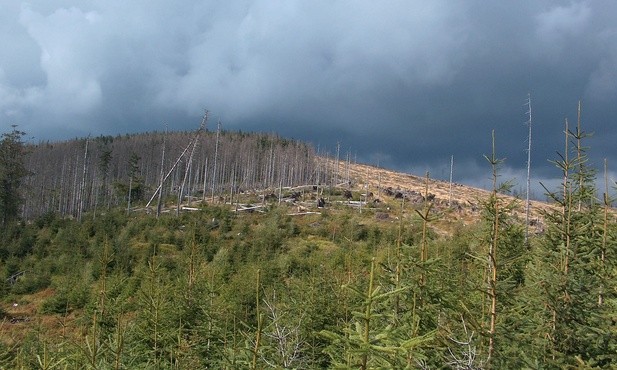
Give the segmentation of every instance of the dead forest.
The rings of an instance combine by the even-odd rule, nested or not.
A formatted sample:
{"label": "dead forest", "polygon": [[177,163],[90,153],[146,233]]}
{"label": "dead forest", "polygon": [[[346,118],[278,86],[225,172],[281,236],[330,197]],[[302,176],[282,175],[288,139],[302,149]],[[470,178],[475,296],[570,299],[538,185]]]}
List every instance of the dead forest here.
{"label": "dead forest", "polygon": [[319,183],[321,174],[315,160],[315,150],[311,145],[270,134],[252,134],[219,130],[212,131],[200,130],[190,132],[158,132],[130,135],[89,137],[54,143],[45,142],[30,146],[26,166],[31,172],[24,184],[26,195],[21,218],[30,219],[52,211],[63,216],[80,218],[82,214],[89,211],[106,209],[125,204],[129,209],[137,204],[157,207],[157,196],[162,195],[162,200],[177,204],[179,199],[188,204],[195,201],[229,201],[238,193],[306,184]]}

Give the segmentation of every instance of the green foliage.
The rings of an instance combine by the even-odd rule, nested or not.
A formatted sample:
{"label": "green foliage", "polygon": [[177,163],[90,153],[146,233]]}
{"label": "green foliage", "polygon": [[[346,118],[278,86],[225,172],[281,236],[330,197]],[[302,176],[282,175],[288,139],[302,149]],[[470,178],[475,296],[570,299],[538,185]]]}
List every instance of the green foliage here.
{"label": "green foliage", "polygon": [[77,309],[83,309],[90,300],[90,287],[91,281],[89,278],[89,270],[77,270],[77,274],[64,276],[59,278],[51,284],[56,291],[56,293],[41,304],[40,312],[46,314],[65,314]]}
{"label": "green foliage", "polygon": [[[559,207],[544,214],[549,227],[541,240],[533,261],[533,271],[534,285],[540,289],[530,292],[536,305],[535,325],[537,338],[544,338],[534,343],[539,350],[538,356],[552,366],[563,367],[584,366],[605,368],[614,367],[617,362],[614,349],[617,343],[612,303],[617,292],[605,288],[615,284],[615,257],[613,249],[603,249],[608,231],[608,222],[603,219],[598,202],[595,197],[595,171],[587,166],[588,161],[582,141],[586,136],[581,130],[580,123],[574,132],[566,128],[566,145],[564,153],[554,163],[563,174],[561,190],[547,192]],[[568,146],[569,142],[574,143],[573,147]]]}
{"label": "green foliage", "polygon": [[23,195],[21,192],[22,181],[29,173],[24,164],[25,153],[25,147],[22,139],[25,133],[18,130],[14,125],[12,131],[7,133],[2,134],[0,142],[0,227],[4,227],[11,222],[17,219],[20,205],[22,201]]}
{"label": "green foliage", "polygon": [[397,317],[398,313],[391,310],[390,299],[409,288],[405,287],[387,291],[382,291],[384,287],[375,283],[375,260],[371,264],[368,285],[365,292],[348,285],[342,288],[350,290],[352,295],[358,300],[359,305],[350,307],[351,318],[344,328],[342,332],[322,331],[322,335],[331,341],[331,345],[325,350],[333,361],[333,368],[407,368],[422,363],[426,358],[417,348],[433,339],[434,332],[429,332],[423,335],[417,335],[419,318],[415,316],[415,312],[411,311],[401,317]]}
{"label": "green foliage", "polygon": [[51,285],[51,277],[49,272],[45,271],[33,271],[23,270],[25,271],[24,275],[17,280],[14,284],[10,286],[10,292],[17,295],[30,294],[37,292],[46,288]]}

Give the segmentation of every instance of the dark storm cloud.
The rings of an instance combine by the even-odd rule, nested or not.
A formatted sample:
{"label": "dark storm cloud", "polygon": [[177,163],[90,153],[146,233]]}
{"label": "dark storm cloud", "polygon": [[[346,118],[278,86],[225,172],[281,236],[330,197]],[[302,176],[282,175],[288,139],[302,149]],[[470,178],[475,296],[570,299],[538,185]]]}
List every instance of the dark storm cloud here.
{"label": "dark storm cloud", "polygon": [[605,157],[615,163],[617,79],[617,5],[612,1],[518,1],[514,2],[454,1],[201,1],[177,3],[158,1],[109,1],[13,2],[4,0],[0,17],[0,119],[5,127],[13,123],[40,139],[157,130],[166,122],[175,129],[194,129],[205,107],[222,120],[225,128],[273,132],[313,142],[333,152],[336,142],[359,159],[417,173],[429,170],[437,177],[444,175],[451,155],[455,156],[457,180],[482,185],[488,170],[481,157],[490,150],[491,129],[495,129],[500,157],[507,157],[504,177],[522,177],[526,156],[525,98],[531,92],[535,135],[533,154],[535,177],[548,179],[558,176],[546,163],[561,147],[564,118],[576,121],[576,102],[582,98],[584,129],[597,133],[590,143],[595,160]]}

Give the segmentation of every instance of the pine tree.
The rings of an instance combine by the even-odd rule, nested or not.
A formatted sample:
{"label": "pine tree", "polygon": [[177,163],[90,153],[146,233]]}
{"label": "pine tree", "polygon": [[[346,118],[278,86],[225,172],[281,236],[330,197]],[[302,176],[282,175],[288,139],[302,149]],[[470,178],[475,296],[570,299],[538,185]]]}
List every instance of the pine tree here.
{"label": "pine tree", "polygon": [[579,104],[579,120],[575,130],[565,129],[565,150],[560,159],[553,162],[563,173],[563,181],[560,191],[547,191],[548,195],[559,207],[545,214],[548,226],[547,231],[541,242],[536,263],[538,282],[543,291],[539,292],[541,301],[539,312],[543,313],[539,319],[540,337],[545,338],[542,345],[545,349],[542,360],[553,366],[591,366],[608,367],[615,366],[617,359],[615,355],[616,336],[615,325],[611,323],[611,305],[599,304],[598,299],[600,292],[607,301],[614,301],[615,290],[602,292],[602,287],[615,285],[614,276],[602,272],[614,271],[614,258],[606,258],[612,251],[603,249],[605,221],[595,184],[596,172],[588,163],[587,149],[582,142],[590,136],[581,129]]}
{"label": "pine tree", "polygon": [[5,226],[12,221],[18,218],[20,205],[23,199],[20,189],[23,180],[29,173],[24,164],[24,159],[26,152],[23,140],[24,132],[17,130],[17,126],[13,125],[11,132],[5,133],[1,136],[0,147],[0,226]]}
{"label": "pine tree", "polygon": [[479,289],[485,292],[487,303],[482,310],[488,314],[488,319],[483,315],[483,319],[480,324],[487,328],[481,331],[488,339],[486,354],[486,365],[495,368],[511,367],[515,364],[506,362],[518,356],[514,338],[516,334],[514,313],[515,299],[525,280],[523,268],[526,262],[524,257],[526,253],[523,230],[511,215],[517,203],[499,195],[509,192],[513,184],[509,181],[502,183],[498,181],[500,168],[504,160],[497,158],[495,150],[495,137],[493,131],[492,140],[492,152],[490,156],[484,156],[491,166],[492,174],[492,191],[487,200],[483,202],[483,210],[482,219],[485,230],[482,243],[487,246],[486,250],[484,289]]}
{"label": "pine tree", "polygon": [[[405,286],[389,291],[386,286],[378,282],[378,277],[375,268],[376,263],[374,258],[371,263],[367,286],[363,288],[355,287],[352,283],[342,287],[348,289],[357,305],[351,307],[351,320],[341,332],[336,332],[325,330],[320,333],[332,342],[325,352],[331,357],[333,368],[358,368],[362,369],[381,368],[411,368],[422,363],[427,359],[423,352],[434,339],[435,331],[421,332],[420,317],[415,309],[416,299],[409,304],[413,307],[401,314],[393,311],[393,298],[400,293],[413,290],[412,286]],[[419,284],[417,279],[414,283]]]}

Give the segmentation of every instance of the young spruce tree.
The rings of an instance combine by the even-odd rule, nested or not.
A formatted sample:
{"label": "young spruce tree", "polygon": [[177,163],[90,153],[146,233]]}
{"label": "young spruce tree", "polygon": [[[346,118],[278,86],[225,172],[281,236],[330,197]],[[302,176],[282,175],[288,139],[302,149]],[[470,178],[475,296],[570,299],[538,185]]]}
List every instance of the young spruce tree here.
{"label": "young spruce tree", "polygon": [[603,231],[607,226],[597,194],[595,170],[589,166],[589,159],[583,141],[590,136],[581,129],[579,104],[579,120],[575,130],[570,130],[566,121],[564,154],[559,154],[559,159],[552,162],[562,171],[563,179],[560,191],[546,191],[557,207],[545,214],[547,229],[537,252],[536,274],[538,279],[537,285],[541,288],[539,310],[539,332],[535,336],[543,339],[537,348],[544,348],[537,361],[550,366],[563,367],[586,366],[608,368],[617,364],[614,312],[612,305],[599,302],[599,295],[609,302],[614,302],[615,290],[602,290],[607,286],[615,286],[614,274],[606,274],[605,271],[614,271],[614,248],[603,249],[604,237]]}

